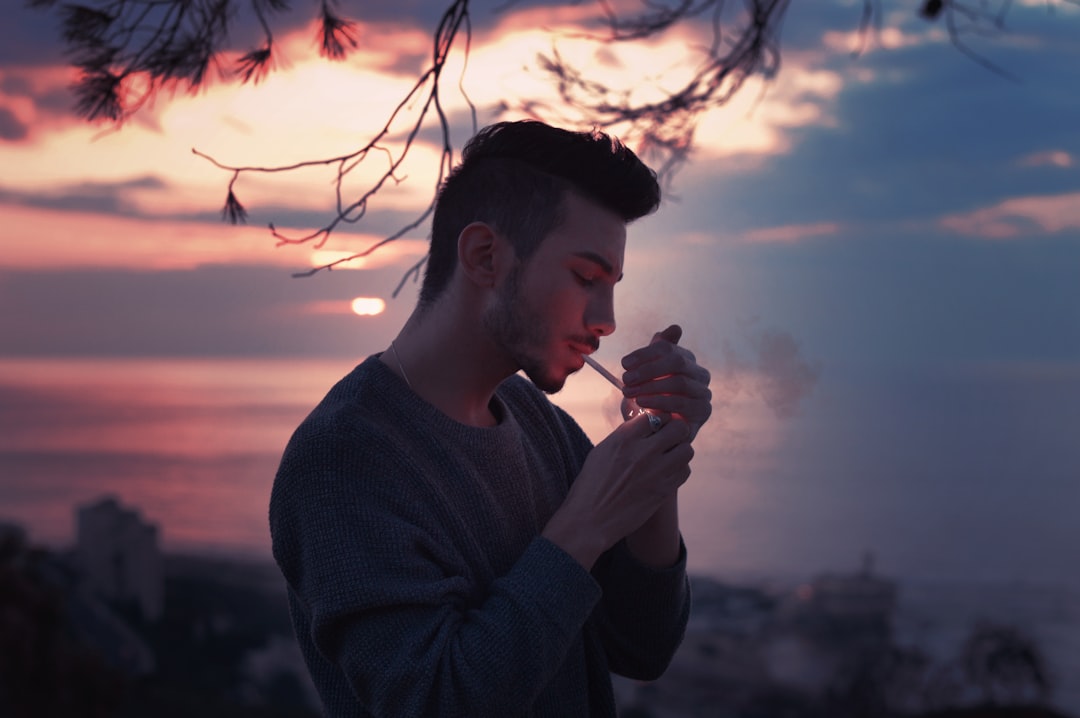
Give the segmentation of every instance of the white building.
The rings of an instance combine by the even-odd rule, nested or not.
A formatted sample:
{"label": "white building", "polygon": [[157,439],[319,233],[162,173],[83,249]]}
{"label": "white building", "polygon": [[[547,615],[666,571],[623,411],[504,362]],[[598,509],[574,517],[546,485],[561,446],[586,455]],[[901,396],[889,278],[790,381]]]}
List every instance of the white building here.
{"label": "white building", "polygon": [[85,573],[91,588],[104,598],[114,601],[132,601],[138,605],[145,619],[153,621],[161,617],[163,609],[163,571],[158,529],[155,524],[144,522],[136,510],[123,507],[115,497],[105,497],[91,504],[79,507],[76,512],[77,530],[76,561]]}

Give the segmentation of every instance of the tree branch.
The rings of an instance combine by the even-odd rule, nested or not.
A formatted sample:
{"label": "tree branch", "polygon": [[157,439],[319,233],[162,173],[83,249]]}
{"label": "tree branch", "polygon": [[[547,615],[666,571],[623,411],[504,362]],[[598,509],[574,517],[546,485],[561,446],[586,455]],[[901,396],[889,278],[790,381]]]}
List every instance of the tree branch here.
{"label": "tree branch", "polygon": [[686,159],[691,149],[697,124],[703,113],[730,100],[751,76],[759,74],[767,78],[774,77],[780,66],[779,33],[791,0],[743,0],[743,11],[733,23],[733,29],[725,33],[721,15],[725,12],[725,0],[682,0],[672,8],[650,3],[648,10],[634,17],[620,17],[609,1],[600,0],[611,32],[599,42],[614,43],[641,40],[667,31],[676,23],[712,11],[712,43],[703,53],[698,69],[682,87],[653,102],[634,102],[629,89],[613,89],[593,80],[565,61],[557,51],[539,58],[540,65],[554,81],[562,103],[583,113],[599,128],[621,127],[621,138],[658,163],[658,175],[667,180]]}
{"label": "tree branch", "polygon": [[[434,210],[434,197],[444,178],[454,164],[454,150],[450,133],[450,122],[441,104],[440,85],[444,68],[460,31],[464,28],[467,54],[471,32],[468,0],[454,0],[444,13],[434,34],[431,65],[421,74],[412,88],[393,110],[381,130],[361,148],[343,155],[273,167],[229,165],[193,148],[192,152],[222,169],[232,173],[223,214],[233,221],[243,221],[245,214],[233,191],[234,184],[241,175],[256,173],[280,173],[313,166],[337,166],[335,174],[336,215],[325,225],[302,236],[289,236],[280,232],[271,224],[270,229],[279,246],[312,243],[315,248],[323,247],[335,229],[342,223],[356,223],[365,216],[370,202],[388,182],[399,183],[397,173],[431,112],[435,113],[443,142],[436,183],[430,203],[415,219],[362,252],[293,276],[306,276],[363,257],[412,231],[424,223]],[[348,175],[370,157],[372,151],[385,154],[388,164],[386,170],[366,189],[350,200],[343,198],[343,182]],[[396,156],[381,144],[391,136],[395,122],[404,109],[422,95],[423,99],[420,109],[408,130],[401,149]],[[472,113],[474,132],[476,121],[475,108],[462,90]]]}

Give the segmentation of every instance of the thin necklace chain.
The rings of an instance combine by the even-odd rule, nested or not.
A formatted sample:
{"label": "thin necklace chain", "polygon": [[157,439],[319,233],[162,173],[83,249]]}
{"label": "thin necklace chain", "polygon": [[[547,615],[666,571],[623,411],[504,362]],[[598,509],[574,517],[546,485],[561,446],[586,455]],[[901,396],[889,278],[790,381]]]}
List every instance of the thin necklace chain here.
{"label": "thin necklace chain", "polygon": [[394,342],[394,340],[391,340],[391,346],[397,363],[402,375],[406,382],[408,387],[413,390],[411,383],[402,363]]}

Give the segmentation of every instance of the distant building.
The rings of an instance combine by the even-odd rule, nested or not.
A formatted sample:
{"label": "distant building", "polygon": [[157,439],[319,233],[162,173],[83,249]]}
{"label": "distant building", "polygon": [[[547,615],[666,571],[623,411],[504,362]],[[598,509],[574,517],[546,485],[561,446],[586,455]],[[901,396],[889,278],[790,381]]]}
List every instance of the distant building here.
{"label": "distant building", "polygon": [[873,554],[867,554],[864,558],[862,569],[855,574],[820,574],[811,584],[801,587],[797,593],[802,605],[801,609],[825,617],[853,622],[876,622],[884,626],[888,624],[896,607],[898,591],[895,582],[875,575],[873,569]]}
{"label": "distant building", "polygon": [[852,573],[827,573],[817,576],[812,582],[799,586],[782,604],[771,627],[766,649],[769,672],[776,683],[794,687],[810,695],[843,694],[853,689],[852,683],[871,658],[888,650],[893,641],[892,620],[898,597],[897,583],[874,573],[872,555],[867,553],[860,571]]}
{"label": "distant building", "polygon": [[144,618],[151,621],[159,619],[163,611],[163,564],[159,543],[158,526],[143,521],[137,510],[123,507],[115,497],[105,497],[94,503],[76,508],[77,531],[76,562],[85,574],[90,588],[107,600],[121,602],[134,602],[140,609]]}

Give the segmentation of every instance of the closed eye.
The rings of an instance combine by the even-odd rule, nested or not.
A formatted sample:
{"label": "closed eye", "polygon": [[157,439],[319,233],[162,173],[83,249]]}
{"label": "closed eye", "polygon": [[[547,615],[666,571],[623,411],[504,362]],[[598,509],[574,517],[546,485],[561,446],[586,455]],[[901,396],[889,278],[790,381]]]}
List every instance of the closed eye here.
{"label": "closed eye", "polygon": [[580,285],[584,287],[590,287],[595,285],[596,281],[592,276],[587,276],[574,272],[575,278]]}
{"label": "closed eye", "polygon": [[616,278],[614,267],[607,259],[593,251],[583,250],[576,253],[572,256],[586,261],[588,269],[578,264],[581,271],[573,269],[579,280],[587,286],[594,284],[601,277],[612,280],[617,283],[622,280],[622,272]]}

